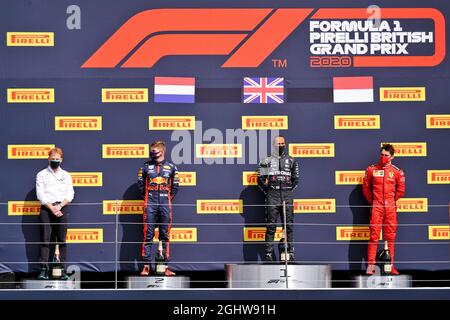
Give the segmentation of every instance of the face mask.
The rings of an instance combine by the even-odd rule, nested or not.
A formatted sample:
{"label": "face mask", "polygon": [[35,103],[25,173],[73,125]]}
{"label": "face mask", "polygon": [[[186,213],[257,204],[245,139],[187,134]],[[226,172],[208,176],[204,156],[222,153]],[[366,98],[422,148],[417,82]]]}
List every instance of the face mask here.
{"label": "face mask", "polygon": [[390,160],[390,157],[380,156],[380,162],[382,165],[386,165]]}
{"label": "face mask", "polygon": [[278,154],[280,155],[284,154],[285,148],[285,146],[278,146]]}
{"label": "face mask", "polygon": [[61,160],[51,160],[50,162],[50,166],[52,169],[56,169],[60,166]]}
{"label": "face mask", "polygon": [[151,151],[151,155],[150,153],[151,158],[155,160],[156,159],[160,156],[161,153],[158,151],[159,152],[155,152]]}

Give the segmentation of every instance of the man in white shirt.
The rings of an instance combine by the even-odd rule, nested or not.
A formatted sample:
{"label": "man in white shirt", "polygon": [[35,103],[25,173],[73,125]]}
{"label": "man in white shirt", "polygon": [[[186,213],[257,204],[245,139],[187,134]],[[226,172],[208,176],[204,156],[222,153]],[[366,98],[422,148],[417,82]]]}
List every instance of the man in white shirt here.
{"label": "man in white shirt", "polygon": [[[66,242],[68,215],[69,211],[67,205],[74,199],[74,192],[71,175],[60,167],[64,156],[61,148],[54,148],[49,151],[49,166],[38,173],[36,177],[36,192],[38,200],[41,202],[40,221],[41,240],[40,255],[40,261],[41,271],[38,278],[44,280],[49,279],[49,246],[52,241],[51,237],[52,233],[56,236],[56,242],[59,246],[60,254],[60,260],[63,266],[66,255]],[[63,270],[61,279],[67,280],[68,276]]]}

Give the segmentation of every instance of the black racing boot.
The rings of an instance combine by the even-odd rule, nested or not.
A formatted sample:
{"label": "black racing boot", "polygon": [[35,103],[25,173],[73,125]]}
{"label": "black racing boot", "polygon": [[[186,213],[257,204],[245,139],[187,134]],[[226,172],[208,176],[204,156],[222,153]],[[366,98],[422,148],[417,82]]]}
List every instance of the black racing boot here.
{"label": "black racing boot", "polygon": [[289,263],[295,263],[295,257],[294,252],[289,252]]}
{"label": "black racing boot", "polygon": [[46,267],[42,267],[39,276],[38,274],[38,279],[41,280],[49,280],[48,268]]}
{"label": "black racing boot", "polygon": [[62,269],[61,278],[59,279],[64,281],[69,280],[69,275],[64,271],[66,270]]}
{"label": "black racing boot", "polygon": [[273,257],[273,253],[271,252],[269,252],[265,254],[265,262],[269,264],[273,262],[274,261]]}

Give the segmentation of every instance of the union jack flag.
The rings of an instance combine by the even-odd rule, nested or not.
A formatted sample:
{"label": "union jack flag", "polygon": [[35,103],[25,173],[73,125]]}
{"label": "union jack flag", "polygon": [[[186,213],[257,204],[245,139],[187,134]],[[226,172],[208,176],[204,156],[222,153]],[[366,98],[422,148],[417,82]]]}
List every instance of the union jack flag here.
{"label": "union jack flag", "polygon": [[244,103],[284,103],[284,78],[278,78],[262,77],[258,78],[244,77],[244,86],[243,90],[244,98]]}

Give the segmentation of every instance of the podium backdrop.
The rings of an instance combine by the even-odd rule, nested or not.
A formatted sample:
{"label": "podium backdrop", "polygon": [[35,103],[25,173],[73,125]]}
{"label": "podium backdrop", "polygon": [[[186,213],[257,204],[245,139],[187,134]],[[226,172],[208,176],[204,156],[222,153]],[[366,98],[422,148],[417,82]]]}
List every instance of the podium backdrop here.
{"label": "podium backdrop", "polygon": [[[253,182],[258,157],[267,154],[269,129],[279,129],[290,145],[290,152],[300,164],[300,185],[295,191],[295,237],[296,260],[309,263],[331,263],[334,270],[359,270],[364,267],[368,234],[369,210],[361,192],[362,175],[367,166],[378,161],[380,142],[393,142],[399,152],[395,162],[406,174],[406,196],[399,205],[396,261],[399,269],[441,270],[450,268],[449,226],[450,156],[449,64],[446,53],[448,39],[446,27],[450,6],[446,1],[378,1],[373,8],[370,1],[314,1],[303,5],[296,1],[125,1],[7,0],[0,3],[1,48],[0,71],[0,271],[34,271],[38,257],[39,223],[35,189],[35,174],[47,165],[46,151],[54,145],[64,148],[63,168],[73,174],[76,195],[70,213],[68,261],[90,271],[113,271],[119,259],[119,270],[138,270],[142,237],[142,202],[136,185],[138,168],[148,159],[148,146],[155,139],[167,141],[169,158],[183,158],[183,163],[177,163],[183,183],[174,202],[171,251],[174,270],[221,270],[226,262],[261,261],[263,246],[264,198]],[[283,78],[277,95],[263,93],[244,104],[243,84],[245,76],[261,82],[266,78]],[[243,129],[248,137],[225,141],[226,129]],[[154,102],[180,98],[179,92],[184,94],[183,102]],[[155,82],[164,86],[156,90],[160,97],[155,97]],[[220,162],[225,153],[227,161],[209,164],[214,158]],[[201,146],[212,143],[226,146]],[[279,86],[269,84],[269,91]]]}

